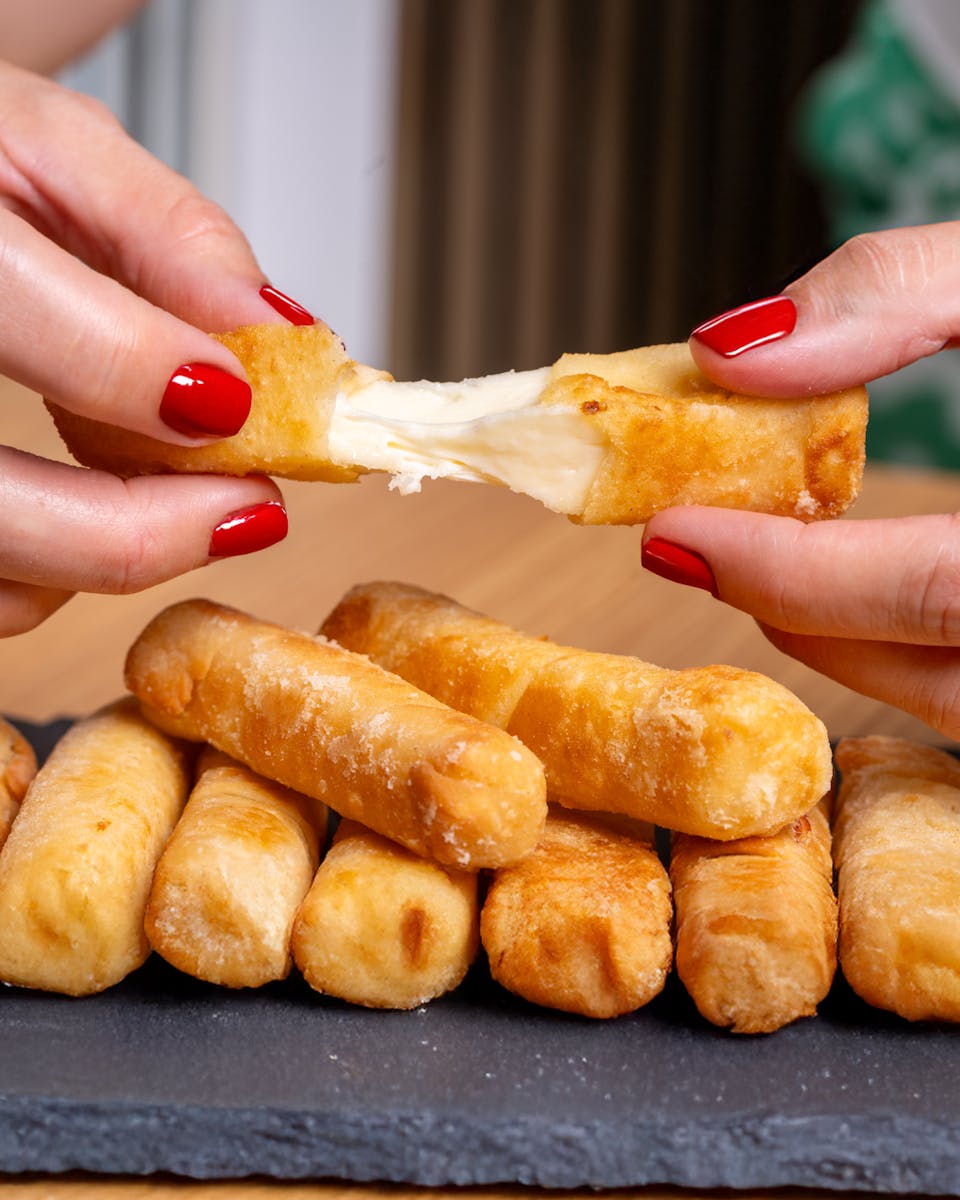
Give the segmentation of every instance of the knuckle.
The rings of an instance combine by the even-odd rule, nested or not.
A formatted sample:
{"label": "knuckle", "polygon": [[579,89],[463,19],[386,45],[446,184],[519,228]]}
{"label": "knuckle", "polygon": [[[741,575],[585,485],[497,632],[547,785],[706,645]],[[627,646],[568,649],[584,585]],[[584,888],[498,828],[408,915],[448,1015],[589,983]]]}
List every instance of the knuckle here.
{"label": "knuckle", "polygon": [[924,674],[903,706],[907,711],[912,712],[930,727],[955,740],[960,736],[960,664],[953,660],[946,671]]}
{"label": "knuckle", "polygon": [[947,528],[935,559],[915,571],[905,573],[900,583],[897,599],[897,636],[905,640],[916,640],[918,636],[924,642],[942,645],[960,645],[960,513],[947,517]]}
{"label": "knuckle", "polygon": [[155,525],[150,522],[150,514],[133,502],[125,485],[121,484],[123,495],[115,504],[112,513],[104,519],[104,535],[100,542],[102,552],[97,562],[93,565],[91,591],[122,595],[141,591],[165,577],[159,568],[163,560],[163,541]]}
{"label": "knuckle", "polygon": [[131,397],[144,387],[143,374],[136,370],[136,364],[141,357],[139,329],[135,323],[116,319],[111,322],[109,330],[104,329],[97,341],[96,372],[89,370],[90,346],[86,338],[78,336],[65,347],[61,376],[68,379],[84,379],[85,386],[82,398],[84,415],[111,424],[117,423],[117,417]]}
{"label": "knuckle", "polygon": [[244,237],[224,209],[191,187],[180,195],[171,207],[167,217],[166,230],[173,245],[202,254],[209,248],[215,248],[227,241],[233,242]]}
{"label": "knuckle", "polygon": [[120,120],[105,102],[93,96],[84,93],[76,92],[71,94],[71,99],[77,112],[82,114],[89,121],[121,134],[125,137],[128,136]]}
{"label": "knuckle", "polygon": [[12,637],[29,632],[40,625],[69,598],[69,593],[49,592],[45,589],[3,581],[0,585],[0,637]]}

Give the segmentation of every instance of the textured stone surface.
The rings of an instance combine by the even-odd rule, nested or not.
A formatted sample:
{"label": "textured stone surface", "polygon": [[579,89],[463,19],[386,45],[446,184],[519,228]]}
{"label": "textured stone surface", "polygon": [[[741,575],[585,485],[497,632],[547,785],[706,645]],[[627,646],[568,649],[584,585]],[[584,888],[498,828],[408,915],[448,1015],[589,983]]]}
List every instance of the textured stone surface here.
{"label": "textured stone surface", "polygon": [[960,1194],[960,1030],[911,1026],[867,1009],[839,985],[817,1017],[765,1038],[734,1038],[704,1024],[675,984],[651,1006],[628,1018],[601,1024],[539,1011],[502,993],[479,968],[456,994],[412,1013],[369,1012],[322,999],[297,979],[248,993],[232,993],[194,982],[155,960],[107,994],[80,1000],[10,989],[0,999],[0,1172],[85,1170],[112,1173],[171,1171],[198,1177],[266,1175],[400,1181],[436,1185],[514,1181],[555,1187],[665,1184],[753,1188],[788,1186]]}

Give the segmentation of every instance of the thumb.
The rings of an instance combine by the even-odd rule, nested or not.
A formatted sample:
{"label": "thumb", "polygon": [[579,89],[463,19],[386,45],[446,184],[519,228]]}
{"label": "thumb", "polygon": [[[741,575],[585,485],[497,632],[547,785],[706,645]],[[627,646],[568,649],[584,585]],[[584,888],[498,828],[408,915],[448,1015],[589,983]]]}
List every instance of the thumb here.
{"label": "thumb", "polygon": [[692,332],[690,346],[698,366],[709,378],[734,391],[749,394],[790,397],[828,392],[863,384],[940,350],[960,335],[960,221],[864,234],[849,241],[778,295],[748,304],[707,321]]}

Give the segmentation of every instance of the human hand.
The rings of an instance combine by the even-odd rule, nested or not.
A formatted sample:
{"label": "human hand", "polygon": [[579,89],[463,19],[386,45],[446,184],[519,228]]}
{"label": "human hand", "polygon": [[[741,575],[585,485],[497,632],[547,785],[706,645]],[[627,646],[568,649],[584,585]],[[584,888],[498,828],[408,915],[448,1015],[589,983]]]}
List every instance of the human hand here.
{"label": "human hand", "polygon": [[[791,519],[693,506],[664,511],[646,525],[643,564],[659,575],[712,590],[721,600],[755,616],[767,637],[781,650],[851,688],[910,712],[949,737],[960,738],[960,514],[804,525]],[[864,383],[953,344],[960,335],[960,221],[865,235],[843,246],[779,296],[726,313],[694,331],[690,345],[699,367],[715,381],[738,392],[786,397],[820,393]]]}
{"label": "human hand", "polygon": [[[238,360],[206,332],[273,320],[313,323],[309,313],[268,286],[242,234],[223,211],[131,140],[104,106],[17,68],[0,63],[0,371],[76,413],[178,444],[193,445],[237,432],[249,412],[250,390]],[[21,632],[41,622],[76,591],[119,593],[140,590],[221,557],[263,548],[286,535],[286,516],[279,490],[263,477],[155,476],[122,481],[111,475],[40,459],[18,449],[0,446],[0,636]]]}

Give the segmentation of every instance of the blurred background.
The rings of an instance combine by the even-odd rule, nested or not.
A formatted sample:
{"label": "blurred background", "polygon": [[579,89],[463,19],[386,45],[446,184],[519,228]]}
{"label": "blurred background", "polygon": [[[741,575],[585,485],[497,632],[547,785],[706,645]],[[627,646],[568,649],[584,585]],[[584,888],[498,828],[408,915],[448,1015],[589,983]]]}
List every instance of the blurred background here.
{"label": "blurred background", "polygon": [[[136,137],[222,204],[245,230],[273,282],[324,317],[344,337],[352,353],[404,377],[450,378],[546,364],[565,350],[603,351],[683,338],[696,323],[735,304],[775,292],[848,236],[867,229],[955,217],[960,211],[960,5],[954,0],[539,0],[152,0],[133,22],[63,74],[64,82],[105,98]],[[960,466],[960,392],[955,355],[943,354],[871,389],[870,456]]]}

